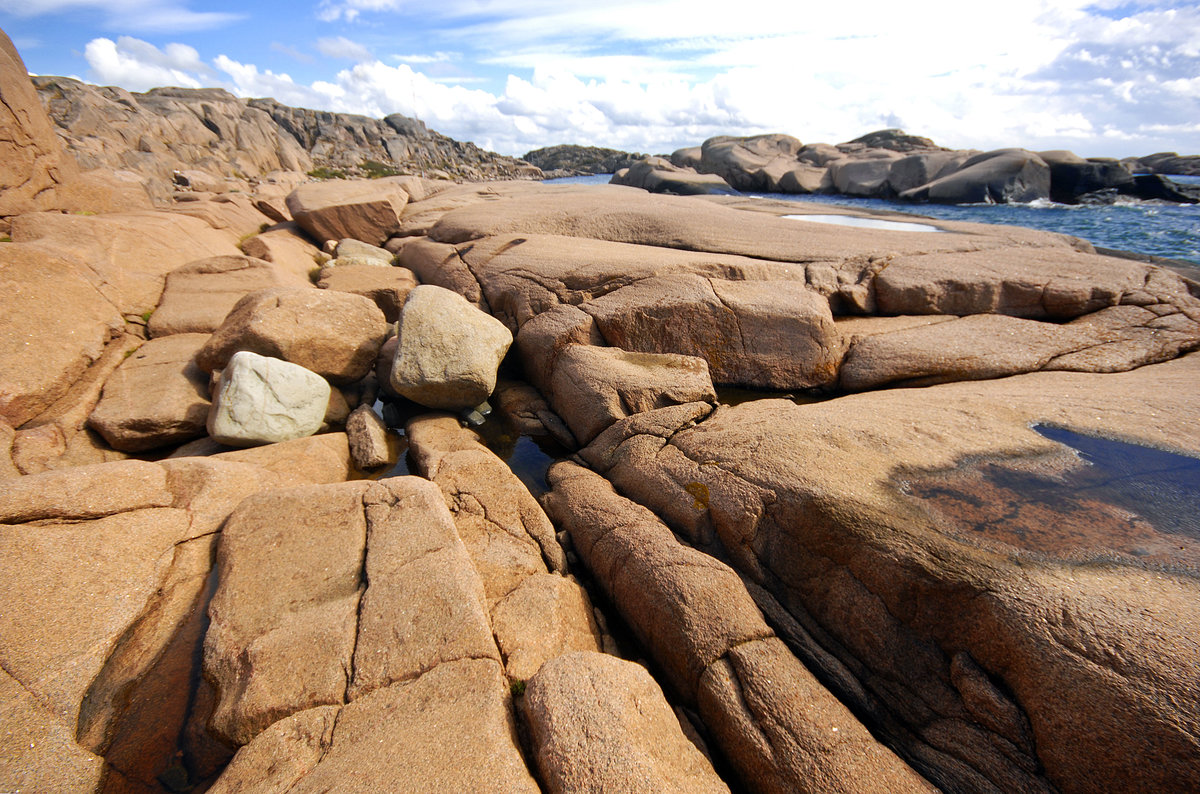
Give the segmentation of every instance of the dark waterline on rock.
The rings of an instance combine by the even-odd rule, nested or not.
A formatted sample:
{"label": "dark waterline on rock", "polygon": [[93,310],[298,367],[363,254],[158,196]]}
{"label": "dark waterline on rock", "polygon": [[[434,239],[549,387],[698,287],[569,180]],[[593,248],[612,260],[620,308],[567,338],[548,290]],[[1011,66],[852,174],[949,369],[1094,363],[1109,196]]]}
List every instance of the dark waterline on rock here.
{"label": "dark waterline on rock", "polygon": [[1036,432],[1069,448],[1072,452],[1049,458],[996,458],[967,461],[952,471],[904,477],[900,484],[902,491],[917,500],[950,535],[976,546],[1074,564],[1109,562],[1200,575],[1200,459],[1143,446],[1078,433],[1059,427],[1036,425]]}

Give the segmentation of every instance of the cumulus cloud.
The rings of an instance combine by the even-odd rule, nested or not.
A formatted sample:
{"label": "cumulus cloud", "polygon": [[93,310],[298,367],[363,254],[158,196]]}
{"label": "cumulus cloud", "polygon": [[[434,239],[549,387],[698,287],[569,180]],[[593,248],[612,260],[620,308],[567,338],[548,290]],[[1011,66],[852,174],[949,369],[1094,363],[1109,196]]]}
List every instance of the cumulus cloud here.
{"label": "cumulus cloud", "polygon": [[[357,63],[306,82],[224,54],[213,60],[219,84],[243,96],[272,96],[288,104],[378,116],[396,112],[417,116],[440,132],[512,155],[553,143],[592,144],[659,153],[695,144],[712,135],[786,131],[806,141],[837,143],[883,127],[900,126],[951,147],[983,149],[1019,145],[1037,149],[1074,148],[1083,155],[1133,154],[1157,148],[1200,150],[1200,137],[1193,128],[1200,107],[1200,8],[1174,8],[1155,2],[1012,0],[1005,11],[975,25],[965,24],[956,0],[931,0],[919,15],[889,0],[867,0],[851,14],[836,6],[805,7],[799,14],[791,0],[768,0],[752,14],[736,14],[710,0],[614,0],[615,5],[582,7],[544,0],[446,0],[434,9],[420,9],[431,20],[421,33],[430,50],[376,60],[362,43],[343,37],[322,39],[317,46],[326,57],[348,57]],[[143,88],[165,70],[175,84],[214,83],[192,51],[156,50],[143,42],[97,40],[94,73],[130,75]],[[394,14],[387,22],[397,25],[418,12],[400,0],[325,0],[319,13],[366,29],[372,15]],[[480,74],[499,75],[484,90]]]}
{"label": "cumulus cloud", "polygon": [[191,10],[178,0],[24,0],[19,3],[13,3],[10,12],[19,17],[33,17],[64,12],[93,10],[103,14],[106,29],[141,32],[175,32],[207,30],[223,26],[242,18],[241,14],[221,12],[200,12]]}
{"label": "cumulus cloud", "polygon": [[117,85],[136,91],[142,91],[159,86],[202,87],[201,79],[212,72],[201,60],[196,49],[182,44],[169,44],[161,50],[148,42],[124,35],[115,42],[106,38],[97,38],[87,44],[84,55],[91,70],[91,77],[100,84]]}

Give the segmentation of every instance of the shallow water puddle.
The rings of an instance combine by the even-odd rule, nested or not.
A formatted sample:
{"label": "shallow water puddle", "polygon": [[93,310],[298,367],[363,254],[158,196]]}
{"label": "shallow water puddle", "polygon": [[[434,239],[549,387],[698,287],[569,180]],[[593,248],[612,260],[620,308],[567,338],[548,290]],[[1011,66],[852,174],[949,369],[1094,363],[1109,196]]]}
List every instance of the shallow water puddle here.
{"label": "shallow water puddle", "polygon": [[950,534],[972,543],[999,550],[1016,550],[1037,557],[1073,562],[1109,560],[1179,570],[1200,576],[1200,459],[1047,426],[1035,426],[1038,433],[1070,449],[1050,458],[995,459],[972,461],[951,472],[905,479],[901,488],[925,507]]}
{"label": "shallow water puddle", "polygon": [[938,227],[928,224],[912,222],[900,222],[846,215],[826,214],[795,214],[780,216],[785,218],[827,224],[892,231],[911,232],[943,232]]}

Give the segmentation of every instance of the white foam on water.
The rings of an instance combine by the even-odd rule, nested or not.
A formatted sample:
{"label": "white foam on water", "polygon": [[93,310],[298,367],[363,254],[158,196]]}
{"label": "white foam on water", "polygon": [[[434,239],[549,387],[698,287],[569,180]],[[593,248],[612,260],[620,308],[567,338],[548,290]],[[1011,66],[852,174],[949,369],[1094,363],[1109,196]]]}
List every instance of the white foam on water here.
{"label": "white foam on water", "polygon": [[942,230],[933,225],[911,222],[897,222],[857,216],[826,214],[817,215],[786,215],[781,217],[819,223],[892,231],[913,232],[941,232]]}

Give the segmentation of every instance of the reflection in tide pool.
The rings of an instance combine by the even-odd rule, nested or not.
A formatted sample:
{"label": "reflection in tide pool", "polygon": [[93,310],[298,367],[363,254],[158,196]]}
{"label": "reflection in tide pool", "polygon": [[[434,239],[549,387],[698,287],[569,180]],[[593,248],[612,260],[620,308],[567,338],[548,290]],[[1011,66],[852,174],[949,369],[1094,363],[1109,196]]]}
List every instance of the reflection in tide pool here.
{"label": "reflection in tide pool", "polygon": [[790,219],[835,225],[891,231],[914,232],[941,232],[942,230],[933,225],[913,222],[899,222],[858,216],[817,214],[809,215],[794,214],[781,216]]}
{"label": "reflection in tide pool", "polygon": [[1036,426],[1036,432],[1071,449],[1057,456],[1004,458],[966,461],[956,470],[904,477],[900,488],[919,502],[949,534],[976,545],[1028,554],[1037,558],[1078,563],[1100,561],[1142,565],[1200,575],[1200,459],[1108,439],[1084,435],[1060,427]]}

